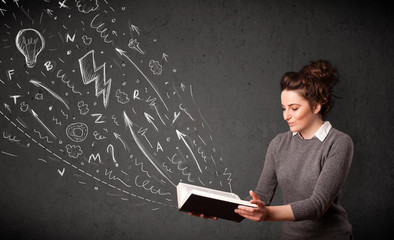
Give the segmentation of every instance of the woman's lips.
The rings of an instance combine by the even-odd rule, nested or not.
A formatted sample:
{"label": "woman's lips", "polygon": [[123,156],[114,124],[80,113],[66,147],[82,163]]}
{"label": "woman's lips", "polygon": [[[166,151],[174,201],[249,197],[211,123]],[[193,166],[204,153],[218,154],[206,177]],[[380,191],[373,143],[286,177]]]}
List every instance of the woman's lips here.
{"label": "woman's lips", "polygon": [[293,122],[288,122],[288,125],[291,127],[295,125],[295,123]]}

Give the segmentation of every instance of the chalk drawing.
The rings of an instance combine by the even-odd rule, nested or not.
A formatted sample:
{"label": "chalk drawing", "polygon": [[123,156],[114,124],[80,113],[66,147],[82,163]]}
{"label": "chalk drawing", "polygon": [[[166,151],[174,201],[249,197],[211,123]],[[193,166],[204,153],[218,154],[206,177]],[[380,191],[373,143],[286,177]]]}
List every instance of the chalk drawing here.
{"label": "chalk drawing", "polygon": [[88,127],[85,123],[81,122],[77,122],[69,125],[68,126],[66,129],[66,134],[69,138],[71,140],[75,142],[83,142],[86,138],[88,135]]}
{"label": "chalk drawing", "polygon": [[32,68],[36,65],[37,57],[44,48],[45,46],[45,41],[41,33],[34,29],[30,28],[26,29],[23,29],[19,31],[15,39],[15,43],[18,50],[19,51],[24,55],[26,64],[28,68]]}
{"label": "chalk drawing", "polygon": [[109,97],[111,86],[111,79],[106,80],[106,63],[96,67],[96,62],[94,56],[94,50],[92,50],[79,59],[79,63],[82,79],[84,84],[86,85],[94,81],[95,83],[95,93],[96,97],[103,95],[103,103],[105,108],[107,108],[109,101]]}

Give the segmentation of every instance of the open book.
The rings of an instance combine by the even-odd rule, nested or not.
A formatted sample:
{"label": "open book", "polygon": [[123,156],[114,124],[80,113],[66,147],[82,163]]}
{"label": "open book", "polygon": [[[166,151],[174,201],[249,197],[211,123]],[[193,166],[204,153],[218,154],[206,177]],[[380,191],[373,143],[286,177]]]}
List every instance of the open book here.
{"label": "open book", "polygon": [[208,217],[216,217],[237,222],[241,221],[245,218],[234,212],[234,211],[239,205],[243,205],[251,207],[258,207],[254,204],[249,203],[251,202],[241,200],[237,194],[207,188],[183,183],[179,183],[177,186],[177,193],[178,209],[182,211],[195,213],[196,214],[203,214]]}

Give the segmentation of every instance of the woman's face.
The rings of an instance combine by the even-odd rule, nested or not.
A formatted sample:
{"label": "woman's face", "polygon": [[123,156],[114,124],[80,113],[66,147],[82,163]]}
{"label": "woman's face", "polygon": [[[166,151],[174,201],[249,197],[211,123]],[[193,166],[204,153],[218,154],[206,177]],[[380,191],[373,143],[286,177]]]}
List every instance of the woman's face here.
{"label": "woman's face", "polygon": [[321,106],[322,105],[318,104],[312,109],[308,101],[300,95],[297,91],[291,90],[283,90],[281,94],[281,100],[283,112],[283,117],[290,127],[290,131],[294,132],[298,132],[305,138],[311,138],[315,132],[319,129],[322,124],[322,120],[319,113]]}

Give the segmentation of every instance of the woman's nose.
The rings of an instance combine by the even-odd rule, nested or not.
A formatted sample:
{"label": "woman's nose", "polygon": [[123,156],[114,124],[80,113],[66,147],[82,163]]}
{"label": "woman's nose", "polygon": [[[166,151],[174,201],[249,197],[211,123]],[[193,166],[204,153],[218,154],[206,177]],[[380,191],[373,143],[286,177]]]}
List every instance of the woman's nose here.
{"label": "woman's nose", "polygon": [[290,119],[291,117],[291,116],[286,109],[283,113],[284,120],[286,120],[286,121]]}

